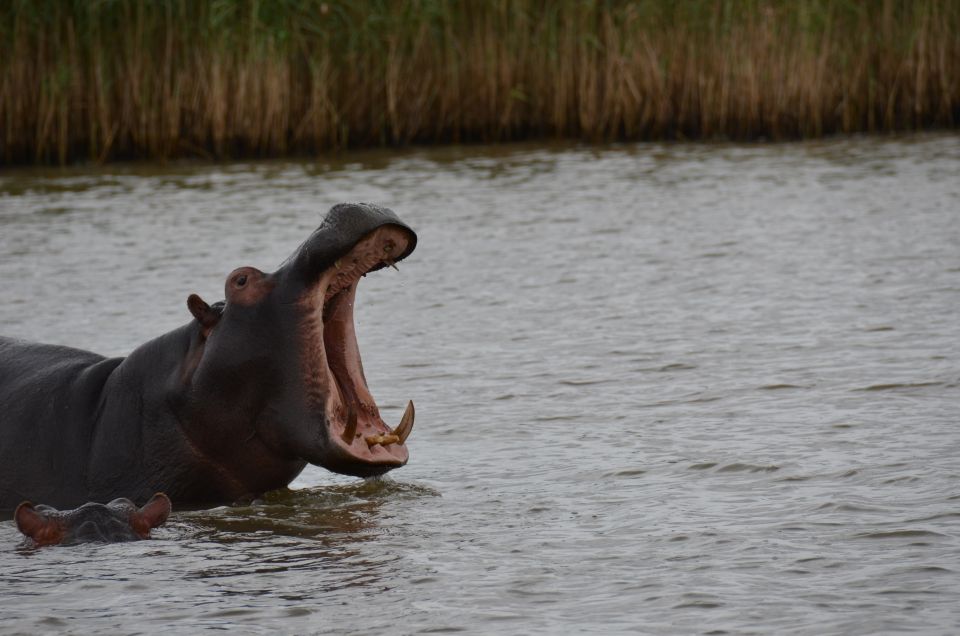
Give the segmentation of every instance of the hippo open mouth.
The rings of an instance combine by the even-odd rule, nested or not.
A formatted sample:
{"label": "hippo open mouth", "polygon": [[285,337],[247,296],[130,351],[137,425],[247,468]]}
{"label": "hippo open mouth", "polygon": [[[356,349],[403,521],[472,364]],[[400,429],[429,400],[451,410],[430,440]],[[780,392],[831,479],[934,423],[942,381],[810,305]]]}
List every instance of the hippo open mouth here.
{"label": "hippo open mouth", "polygon": [[414,424],[414,403],[409,402],[399,424],[391,429],[383,420],[365,379],[354,324],[354,306],[358,282],[366,274],[394,263],[408,252],[411,241],[409,233],[399,226],[384,225],[368,234],[323,272],[303,298],[304,310],[305,367],[309,395],[313,409],[323,412],[330,451],[320,463],[325,467],[338,472],[360,476],[378,475],[406,463],[409,455],[405,442]]}
{"label": "hippo open mouth", "polygon": [[140,501],[161,490],[185,503],[242,502],[290,484],[308,463],[349,475],[365,477],[383,474],[408,462],[407,441],[414,423],[412,402],[394,429],[384,423],[364,377],[354,324],[355,290],[362,276],[405,259],[416,247],[418,235],[390,209],[366,202],[334,205],[307,239],[271,274],[246,265],[233,270],[224,281],[224,301],[210,305],[194,293],[186,298],[191,321],[138,347],[125,358],[109,358],[72,348],[0,339],[0,511],[34,497],[61,508],[126,496]]}

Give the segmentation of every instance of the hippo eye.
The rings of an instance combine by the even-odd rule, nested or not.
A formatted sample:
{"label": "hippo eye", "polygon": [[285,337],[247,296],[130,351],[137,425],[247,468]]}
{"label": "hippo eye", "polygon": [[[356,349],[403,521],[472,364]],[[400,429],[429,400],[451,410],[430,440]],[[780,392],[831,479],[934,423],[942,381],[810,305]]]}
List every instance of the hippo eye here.
{"label": "hippo eye", "polygon": [[247,280],[247,275],[243,274],[236,277],[235,282],[236,286],[238,287],[242,287],[246,284]]}

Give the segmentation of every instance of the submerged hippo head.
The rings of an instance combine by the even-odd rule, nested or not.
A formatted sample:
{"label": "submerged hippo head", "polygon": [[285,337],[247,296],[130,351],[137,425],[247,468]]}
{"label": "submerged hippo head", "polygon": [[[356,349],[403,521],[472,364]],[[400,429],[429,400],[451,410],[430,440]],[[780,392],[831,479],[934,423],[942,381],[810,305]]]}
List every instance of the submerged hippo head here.
{"label": "submerged hippo head", "polygon": [[193,444],[224,474],[228,473],[241,482],[236,491],[257,492],[286,485],[307,462],[341,473],[358,476],[378,475],[405,464],[409,457],[405,443],[415,419],[411,402],[397,427],[390,427],[382,420],[365,378],[354,326],[354,305],[358,283],[364,275],[396,263],[414,251],[417,235],[390,210],[367,204],[344,204],[333,207],[317,230],[272,274],[244,266],[227,275],[224,302],[211,305],[191,294],[187,304],[195,319],[193,341],[178,381],[188,387],[178,407],[181,422]]}
{"label": "submerged hippo head", "polygon": [[66,545],[89,542],[122,542],[149,538],[150,530],[164,523],[171,512],[171,502],[165,494],[158,493],[139,509],[129,499],[119,498],[105,504],[91,502],[73,510],[59,511],[47,505],[34,505],[26,501],[19,505],[15,513],[15,519],[18,529],[38,546],[61,544]]}

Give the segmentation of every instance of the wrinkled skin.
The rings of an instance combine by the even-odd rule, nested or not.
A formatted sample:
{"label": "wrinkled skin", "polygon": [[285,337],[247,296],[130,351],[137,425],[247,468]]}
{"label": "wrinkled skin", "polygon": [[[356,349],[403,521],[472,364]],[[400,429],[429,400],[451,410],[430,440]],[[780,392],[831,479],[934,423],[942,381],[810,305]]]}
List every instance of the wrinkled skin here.
{"label": "wrinkled skin", "polygon": [[118,498],[106,504],[90,502],[74,510],[59,511],[50,506],[42,505],[35,506],[27,501],[17,507],[14,517],[18,528],[27,538],[28,544],[39,547],[50,545],[71,545],[90,542],[120,542],[146,539],[150,537],[150,530],[163,524],[171,513],[171,502],[165,494],[157,493],[140,509],[130,499]]}
{"label": "wrinkled skin", "polygon": [[43,501],[60,508],[127,496],[140,501],[161,490],[180,504],[234,503],[289,484],[308,463],[354,476],[375,476],[407,463],[406,437],[412,425],[412,402],[400,426],[393,430],[383,422],[364,377],[353,325],[353,304],[358,281],[365,274],[402,260],[416,247],[416,234],[390,210],[367,204],[335,205],[318,229],[272,274],[244,266],[227,276],[224,301],[211,306],[194,294],[187,301],[193,321],[142,345],[125,358],[108,359],[87,351],[0,338],[0,510],[10,510],[23,500]]}

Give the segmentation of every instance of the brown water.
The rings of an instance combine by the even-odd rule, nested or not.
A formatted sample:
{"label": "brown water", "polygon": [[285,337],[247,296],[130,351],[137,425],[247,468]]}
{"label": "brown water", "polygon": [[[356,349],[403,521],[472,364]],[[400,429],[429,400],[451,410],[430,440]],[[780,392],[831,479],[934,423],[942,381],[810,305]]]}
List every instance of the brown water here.
{"label": "brown water", "polygon": [[361,199],[388,204],[420,232],[419,249],[399,268],[365,278],[358,298],[358,330],[368,378],[388,421],[397,421],[408,398],[418,405],[409,465],[382,481],[361,482],[309,467],[294,484],[296,490],[247,507],[176,513],[150,542],[25,550],[11,521],[0,522],[0,632],[181,633],[227,629],[244,633],[710,633],[806,634],[955,633],[960,629],[960,137],[936,135],[894,140],[857,139],[786,145],[635,145],[604,148],[476,147],[347,156],[343,161],[130,167],[0,174],[0,333],[118,354],[187,321],[186,295],[220,299],[225,274],[243,264],[272,270],[305,238],[333,202]]}

